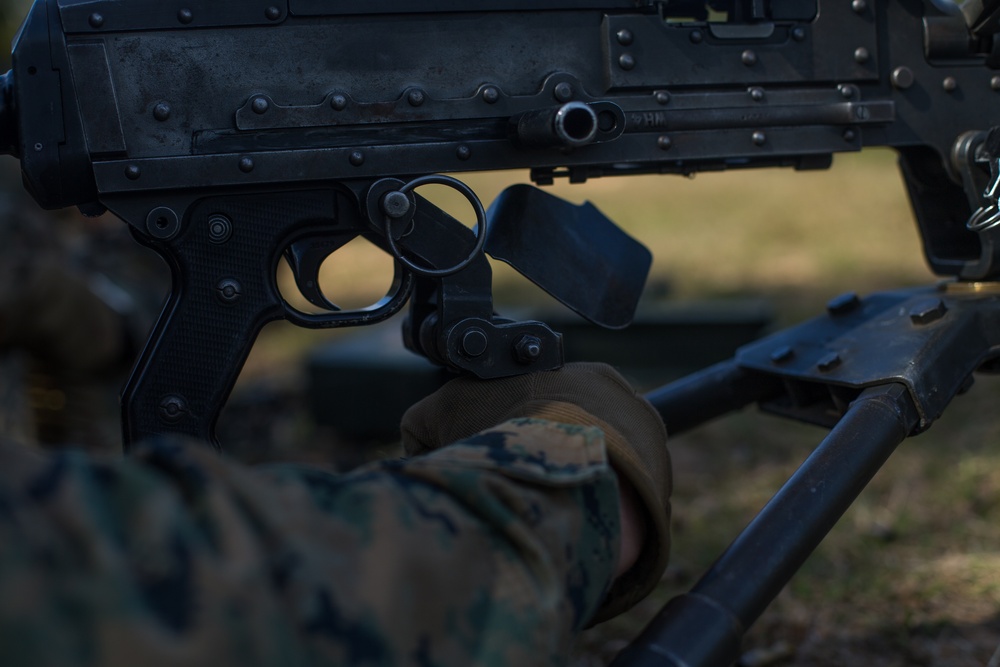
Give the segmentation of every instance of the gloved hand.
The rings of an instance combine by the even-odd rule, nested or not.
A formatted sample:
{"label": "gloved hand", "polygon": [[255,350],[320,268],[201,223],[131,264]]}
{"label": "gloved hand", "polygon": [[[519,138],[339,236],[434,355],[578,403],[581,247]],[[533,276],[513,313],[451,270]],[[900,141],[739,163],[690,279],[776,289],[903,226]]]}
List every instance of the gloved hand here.
{"label": "gloved hand", "polygon": [[637,493],[644,511],[647,529],[646,539],[637,562],[615,581],[594,622],[605,620],[629,608],[649,593],[659,580],[667,564],[670,544],[669,522],[670,514],[671,470],[664,425],[656,410],[635,392],[621,375],[608,365],[596,363],[571,363],[561,369],[493,380],[481,380],[463,377],[451,381],[438,391],[410,408],[403,417],[401,426],[404,448],[408,456],[421,454],[466,438],[510,419],[527,417],[600,428],[604,432],[609,460],[623,482],[631,484]]}

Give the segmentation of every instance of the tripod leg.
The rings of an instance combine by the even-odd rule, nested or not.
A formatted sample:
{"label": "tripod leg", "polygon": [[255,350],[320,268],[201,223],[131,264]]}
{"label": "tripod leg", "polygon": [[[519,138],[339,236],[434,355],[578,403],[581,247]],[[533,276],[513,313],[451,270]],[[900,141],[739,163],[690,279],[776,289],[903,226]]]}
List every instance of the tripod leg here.
{"label": "tripod leg", "polygon": [[896,448],[918,423],[918,414],[906,387],[896,383],[865,389],[837,425],[690,592],[672,599],[633,643],[615,661],[612,667],[725,667],[738,660],[743,632],[753,623],[812,552]]}

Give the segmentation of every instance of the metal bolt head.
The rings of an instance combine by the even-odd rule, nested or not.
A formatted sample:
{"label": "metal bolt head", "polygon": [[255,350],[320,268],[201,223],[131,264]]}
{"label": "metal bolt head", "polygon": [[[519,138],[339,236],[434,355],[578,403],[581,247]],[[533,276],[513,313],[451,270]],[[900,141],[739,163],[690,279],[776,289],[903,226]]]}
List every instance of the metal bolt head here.
{"label": "metal bolt head", "polygon": [[854,311],[861,305],[861,301],[857,294],[853,292],[848,292],[839,295],[829,300],[826,305],[827,312],[831,316],[839,316],[847,314]]}
{"label": "metal bolt head", "polygon": [[469,357],[477,357],[485,353],[488,347],[488,338],[485,332],[481,329],[477,327],[472,327],[463,334],[460,345],[462,354]]}
{"label": "metal bolt head", "polygon": [[281,11],[279,7],[273,5],[266,8],[265,12],[265,16],[268,20],[275,21],[281,18]]}
{"label": "metal bolt head", "polygon": [[621,55],[618,60],[619,67],[624,70],[628,71],[634,69],[636,62],[634,58],[631,54],[626,54]]}
{"label": "metal bolt head", "polygon": [[671,97],[668,91],[656,91],[654,94],[654,98],[657,103],[661,105],[667,105],[670,101]]}
{"label": "metal bolt head", "polygon": [[763,88],[756,86],[749,89],[749,94],[752,100],[759,102],[764,100],[765,96],[765,92]]}
{"label": "metal bolt head", "polygon": [[857,134],[855,130],[849,128],[845,129],[842,135],[844,140],[849,143],[853,143],[857,138]]}
{"label": "metal bolt head", "polygon": [[102,14],[96,12],[89,15],[88,21],[91,27],[96,29],[101,28],[104,24],[105,20]]}
{"label": "metal bolt head", "polygon": [[922,300],[912,306],[909,312],[909,316],[912,322],[917,325],[925,325],[935,321],[943,317],[947,311],[947,307],[940,298],[931,297]]}
{"label": "metal bolt head", "polygon": [[542,351],[542,341],[536,336],[528,334],[522,334],[515,342],[513,348],[514,357],[520,364],[529,364],[540,358]]}
{"label": "metal bolt head", "polygon": [[744,65],[748,66],[752,66],[756,64],[758,60],[756,53],[753,50],[747,49],[742,52],[741,57],[741,61]]}
{"label": "metal bolt head", "polygon": [[178,11],[177,17],[179,22],[186,25],[191,23],[193,20],[193,14],[191,10],[187,8],[183,8]]}
{"label": "metal bolt head", "polygon": [[662,150],[669,150],[672,146],[672,141],[669,136],[665,135],[661,135],[657,140],[657,146]]}
{"label": "metal bolt head", "polygon": [[854,52],[854,58],[857,63],[862,64],[867,62],[870,58],[870,53],[868,49],[864,47],[858,47]]}
{"label": "metal bolt head", "polygon": [[703,41],[704,37],[703,33],[699,30],[693,30],[689,36],[690,41],[695,44],[699,44]]}
{"label": "metal bolt head", "polygon": [[469,146],[463,144],[457,147],[456,151],[456,155],[459,160],[465,161],[471,158],[471,150]]}
{"label": "metal bolt head", "polygon": [[857,91],[856,87],[852,85],[848,84],[842,84],[837,88],[843,98],[850,99],[854,97]]}
{"label": "metal bolt head", "polygon": [[560,102],[567,102],[573,99],[574,95],[574,90],[571,84],[567,82],[561,82],[555,86],[553,93],[556,100]]}
{"label": "metal bolt head", "polygon": [[494,104],[500,99],[500,92],[498,88],[494,86],[488,86],[482,90],[482,99],[489,104]]}
{"label": "metal bolt head", "polygon": [[391,191],[384,196],[380,202],[380,210],[388,217],[395,220],[404,218],[409,212],[412,204],[406,193],[398,191]]}
{"label": "metal bolt head", "polygon": [[952,92],[958,89],[958,82],[956,78],[951,76],[945,77],[942,82],[942,88],[947,92]]}
{"label": "metal bolt head", "polygon": [[341,111],[347,107],[348,101],[346,96],[342,94],[334,94],[330,99],[330,105],[333,110],[337,111]]}
{"label": "metal bolt head", "polygon": [[1000,91],[1000,75],[996,75],[991,78],[990,83],[991,89],[994,91]]}
{"label": "metal bolt head", "polygon": [[909,67],[901,66],[894,69],[891,75],[891,81],[894,86],[899,89],[905,89],[909,88],[913,85],[915,78],[913,72]]}
{"label": "metal bolt head", "polygon": [[632,44],[634,40],[634,35],[630,30],[626,29],[620,29],[616,34],[616,39],[620,45],[627,46]]}
{"label": "metal bolt head", "polygon": [[807,35],[805,29],[799,26],[795,26],[791,31],[791,35],[794,41],[800,42],[805,40]]}
{"label": "metal bolt head", "polygon": [[244,173],[249,173],[253,171],[255,164],[252,158],[248,157],[242,157],[238,164],[240,170]]}
{"label": "metal bolt head", "polygon": [[751,138],[753,144],[757,146],[762,146],[766,143],[767,139],[766,134],[762,131],[754,131]]}
{"label": "metal bolt head", "polygon": [[851,5],[854,12],[858,14],[863,14],[867,8],[867,4],[866,0],[853,0]]}
{"label": "metal bolt head", "polygon": [[141,170],[138,165],[134,165],[127,166],[124,172],[127,179],[132,180],[136,180],[140,178],[141,174]]}
{"label": "metal bolt head", "polygon": [[363,165],[365,160],[365,156],[363,152],[359,150],[355,150],[350,153],[349,157],[349,161],[351,165],[355,166],[359,166]]}

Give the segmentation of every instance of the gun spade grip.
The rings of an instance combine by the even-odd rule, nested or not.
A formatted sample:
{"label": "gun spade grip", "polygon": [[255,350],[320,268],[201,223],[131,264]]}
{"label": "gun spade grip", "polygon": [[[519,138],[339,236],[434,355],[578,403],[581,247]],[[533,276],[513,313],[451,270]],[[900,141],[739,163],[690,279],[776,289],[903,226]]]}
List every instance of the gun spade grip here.
{"label": "gun spade grip", "polygon": [[336,201],[330,191],[205,199],[192,206],[180,233],[169,240],[141,239],[168,260],[173,272],[173,290],[124,390],[122,400],[125,449],[145,438],[162,433],[180,433],[216,444],[214,425],[260,329],[268,322],[282,317],[283,303],[274,278],[280,251],[297,235],[331,228],[335,223]]}

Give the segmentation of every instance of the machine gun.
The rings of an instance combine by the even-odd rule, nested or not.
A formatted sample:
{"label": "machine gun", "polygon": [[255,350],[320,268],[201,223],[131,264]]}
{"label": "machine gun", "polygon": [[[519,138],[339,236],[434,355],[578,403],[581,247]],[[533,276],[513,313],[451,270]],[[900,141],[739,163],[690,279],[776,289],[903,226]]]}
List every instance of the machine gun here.
{"label": "machine gun", "polygon": [[[833,427],[832,433],[691,592],[672,601],[618,664],[725,665],[737,658],[740,638],[903,438],[929,426],[976,369],[993,362],[1000,339],[997,278],[1000,273],[1000,133],[990,130],[1000,109],[1000,3],[938,0],[508,0],[403,2],[388,0],[36,0],[14,44],[12,69],[1,81],[0,145],[20,159],[26,187],[44,208],[76,206],[89,215],[111,210],[172,267],[173,291],[123,392],[124,444],[168,430],[212,440],[215,421],[261,326],[280,317],[306,327],[356,326],[380,321],[411,304],[403,335],[410,349],[452,369],[489,378],[560,366],[561,337],[542,322],[507,321],[493,312],[487,253],[505,260],[585,317],[609,327],[627,326],[650,264],[649,254],[591,206],[575,207],[527,185],[508,190],[486,211],[474,192],[449,173],[527,168],[536,184],[607,176],[773,166],[825,168],[834,154],[884,145],[896,148],[929,265],[948,281],[937,287],[831,301],[828,316],[741,349],[736,358],[649,395],[675,433],[748,403]],[[318,286],[319,266],[328,255],[359,235],[391,254],[396,268],[386,298],[363,310],[341,311]],[[455,187],[470,203],[477,219],[475,233],[415,192],[430,182]],[[305,312],[290,305],[276,288],[275,269],[286,257],[302,295],[318,310]]]}

